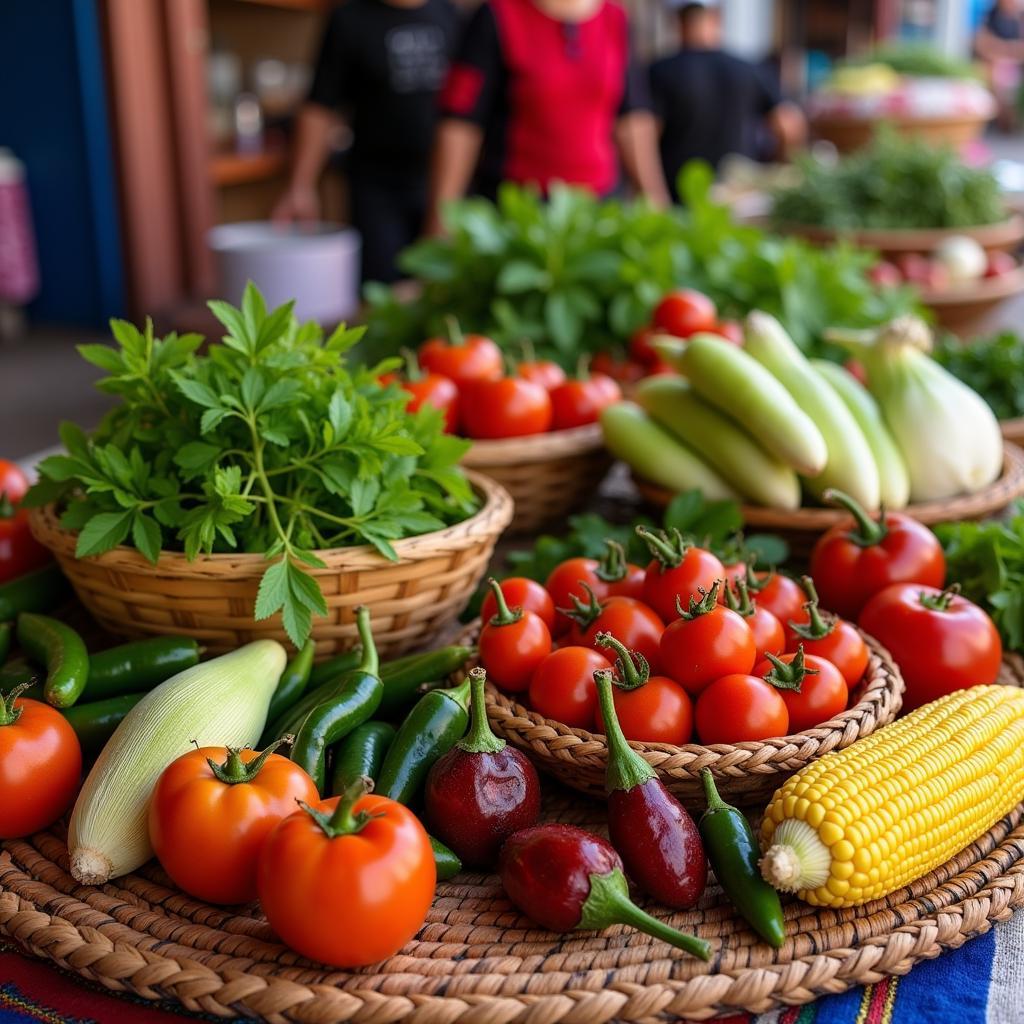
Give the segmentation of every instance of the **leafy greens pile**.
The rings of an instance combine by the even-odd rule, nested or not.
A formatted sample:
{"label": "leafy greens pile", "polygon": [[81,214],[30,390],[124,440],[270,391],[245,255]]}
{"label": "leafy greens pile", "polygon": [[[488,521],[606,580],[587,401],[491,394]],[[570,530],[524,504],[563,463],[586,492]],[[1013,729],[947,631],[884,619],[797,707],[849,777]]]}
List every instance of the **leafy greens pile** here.
{"label": "leafy greens pile", "polygon": [[937,343],[932,354],[935,359],[958,378],[982,396],[999,419],[1009,419],[1024,416],[1024,339],[1012,331],[1004,331],[990,337],[973,339],[967,344],[954,337],[944,338]]}
{"label": "leafy greens pile", "polygon": [[966,166],[952,149],[921,145],[917,140],[886,131],[879,132],[872,144],[829,165],[808,156],[800,161],[803,181],[775,193],[773,217],[778,224],[801,224],[837,229],[880,228],[898,229],[961,228],[997,223],[1008,216],[997,181],[989,171]]}
{"label": "leafy greens pile", "polygon": [[712,296],[724,317],[737,316],[759,307],[780,317],[800,346],[808,347],[836,322],[870,327],[912,308],[914,300],[908,289],[879,291],[864,276],[875,258],[845,245],[826,251],[795,239],[777,239],[754,227],[737,225],[727,209],[710,201],[711,171],[705,164],[694,163],[685,168],[679,183],[686,207],[661,212],[642,202],[603,201],[582,190],[554,186],[546,203],[536,192],[509,184],[503,185],[496,204],[474,197],[452,205],[446,212],[447,236],[419,241],[402,254],[401,267],[422,285],[418,297],[408,300],[382,284],[369,284],[369,340],[378,352],[390,354],[442,331],[446,316],[455,315],[465,330],[485,332],[513,352],[525,337],[543,354],[572,369],[580,354],[620,348],[633,331],[644,324],[666,290],[686,284]]}
{"label": "leafy greens pile", "polygon": [[262,578],[254,613],[258,620],[282,611],[285,630],[298,647],[309,634],[312,614],[327,612],[323,594],[305,567],[324,567],[315,550],[371,543],[387,559],[396,559],[393,540],[438,529],[472,514],[477,500],[457,463],[469,444],[442,432],[441,414],[428,406],[412,417],[405,412],[406,396],[394,385],[382,388],[377,377],[395,363],[348,369],[345,356],[363,332],[341,326],[326,341],[318,325],[297,323],[290,303],[268,312],[259,292],[250,284],[239,309],[221,301],[209,304],[228,334],[201,354],[202,337],[192,334],[155,339],[150,321],[143,331],[124,321],[111,322],[118,346],[82,345],[81,356],[108,373],[98,387],[121,398],[91,438],[75,425],[63,423],[60,434],[68,453],[49,457],[40,464],[40,479],[25,504],[62,503],[61,526],[79,532],[76,555],[85,558],[129,542],[154,564],[162,549],[183,550],[190,560],[202,552],[257,552],[272,560]]}
{"label": "leafy greens pile", "polygon": [[842,66],[862,66],[872,64],[884,64],[899,74],[909,76],[954,78],[959,79],[976,79],[980,77],[978,69],[968,61],[943,53],[930,44],[905,42],[880,46],[857,57],[844,60]]}

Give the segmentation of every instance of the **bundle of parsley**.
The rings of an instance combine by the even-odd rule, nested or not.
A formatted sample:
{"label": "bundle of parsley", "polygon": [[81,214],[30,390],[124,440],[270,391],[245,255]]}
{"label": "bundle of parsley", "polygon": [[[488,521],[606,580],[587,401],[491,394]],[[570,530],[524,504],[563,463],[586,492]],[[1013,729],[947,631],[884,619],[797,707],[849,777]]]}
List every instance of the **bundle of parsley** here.
{"label": "bundle of parsley", "polygon": [[442,432],[442,415],[427,407],[413,417],[405,412],[406,397],[394,384],[383,388],[377,379],[398,361],[349,368],[345,356],[363,332],[340,327],[327,339],[317,324],[296,322],[290,303],[268,312],[259,291],[250,284],[239,309],[218,301],[209,305],[228,333],[201,353],[202,337],[192,334],[154,339],[151,322],[141,331],[123,320],[111,323],[117,346],[80,345],[81,356],[110,374],[97,385],[122,399],[91,437],[72,424],[62,424],[61,436],[68,453],[49,457],[39,465],[40,479],[25,500],[29,505],[59,502],[63,528],[79,531],[76,555],[92,557],[127,542],[155,563],[162,549],[184,551],[190,560],[204,553],[235,551],[262,553],[268,561],[254,609],[257,620],[281,611],[288,636],[299,647],[310,633],[312,615],[328,611],[319,585],[303,568],[324,566],[314,551],[370,543],[387,559],[397,558],[391,541],[441,528],[471,515],[478,501],[457,463],[469,444]]}

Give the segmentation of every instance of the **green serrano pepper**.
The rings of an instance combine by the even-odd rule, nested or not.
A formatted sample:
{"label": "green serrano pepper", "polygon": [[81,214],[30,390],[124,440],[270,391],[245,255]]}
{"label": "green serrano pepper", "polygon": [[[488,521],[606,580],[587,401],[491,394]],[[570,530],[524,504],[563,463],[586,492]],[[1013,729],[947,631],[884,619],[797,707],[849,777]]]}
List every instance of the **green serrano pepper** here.
{"label": "green serrano pepper", "polygon": [[707,801],[707,808],[697,824],[708,859],[718,881],[737,910],[756,932],[774,947],[781,947],[785,940],[785,921],[778,893],[762,877],[758,865],[760,854],[758,842],[746,817],[740,810],[724,802],[718,793],[710,769],[703,768],[701,774]]}
{"label": "green serrano pepper", "polygon": [[310,688],[315,689],[332,681],[342,674],[351,670],[359,665],[362,655],[361,649],[357,646],[351,650],[342,653],[312,666],[308,682]]}
{"label": "green serrano pepper", "polygon": [[358,777],[367,777],[376,781],[386,753],[396,734],[394,727],[384,722],[370,721],[361,724],[332,748],[333,764],[330,792],[334,795],[341,795]]}
{"label": "green serrano pepper", "polygon": [[438,882],[448,880],[462,870],[462,862],[454,852],[434,837],[430,837],[430,842],[433,850]]}
{"label": "green serrano pepper", "polygon": [[79,704],[63,710],[63,714],[78,736],[84,755],[89,758],[98,755],[117,727],[132,708],[144,697],[146,693],[132,693],[93,702]]}
{"label": "green serrano pepper", "polygon": [[91,703],[127,694],[149,691],[179,672],[198,664],[201,650],[195,639],[172,636],[160,636],[124,644],[93,654],[89,658],[88,678],[84,697]]}
{"label": "green serrano pepper", "polygon": [[4,622],[0,624],[0,664],[5,661],[10,651],[13,631],[13,623],[9,622]]}
{"label": "green serrano pepper", "polygon": [[357,623],[362,643],[363,654],[360,664],[340,679],[338,693],[315,708],[306,716],[298,730],[291,751],[290,758],[309,774],[322,794],[325,789],[325,757],[328,746],[342,738],[358,726],[372,717],[380,704],[383,688],[378,674],[379,668],[378,658],[370,626],[370,613],[367,607],[359,607],[356,613]]}
{"label": "green serrano pepper", "polygon": [[4,665],[0,672],[0,692],[9,692],[17,686],[28,685],[28,689],[22,692],[21,697],[38,700],[43,700],[43,688],[38,671],[22,658],[17,658]]}
{"label": "green serrano pepper", "polygon": [[57,564],[51,564],[0,585],[0,621],[14,620],[22,612],[46,612],[51,610],[70,593],[67,581]]}
{"label": "green serrano pepper", "polygon": [[279,681],[270,703],[267,715],[268,721],[273,721],[294,705],[304,693],[309,682],[315,650],[315,640],[309,639],[295,657],[289,661]]}
{"label": "green serrano pepper", "polygon": [[430,767],[462,738],[468,726],[468,706],[470,695],[470,683],[468,678],[457,686],[447,689],[432,690],[420,698],[401,725],[384,761],[375,792],[404,804],[410,804],[418,796]]}
{"label": "green serrano pepper", "polygon": [[425,684],[444,679],[462,667],[474,652],[472,648],[453,645],[430,652],[405,657],[386,664],[382,670],[381,677],[385,689],[380,710],[381,717],[392,717],[402,713],[420,696],[419,689]]}
{"label": "green serrano pepper", "polygon": [[46,667],[47,673],[43,691],[46,701],[55,707],[63,708],[72,706],[84,690],[88,679],[89,659],[84,642],[77,632],[62,622],[45,615],[23,612],[17,619],[17,637],[20,645],[31,659]]}

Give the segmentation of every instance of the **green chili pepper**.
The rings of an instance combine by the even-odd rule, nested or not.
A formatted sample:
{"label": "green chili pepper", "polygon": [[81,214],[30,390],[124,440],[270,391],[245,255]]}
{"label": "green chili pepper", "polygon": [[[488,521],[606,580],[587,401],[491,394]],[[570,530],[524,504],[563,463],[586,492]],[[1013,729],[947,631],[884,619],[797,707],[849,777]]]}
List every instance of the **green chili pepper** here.
{"label": "green chili pepper", "polygon": [[294,706],[304,693],[309,682],[315,651],[315,640],[309,639],[295,657],[289,661],[279,681],[270,703],[267,715],[268,722],[275,720],[290,708]]}
{"label": "green chili pepper", "polygon": [[430,841],[433,851],[437,874],[437,881],[443,881],[448,880],[462,870],[462,862],[454,852],[434,837],[430,837]]}
{"label": "green chili pepper", "polygon": [[456,687],[428,692],[414,706],[400,727],[382,766],[375,792],[407,805],[418,796],[430,767],[462,738],[468,726],[468,705],[470,697],[470,683],[468,678]]}
{"label": "green chili pepper", "polygon": [[43,687],[39,671],[28,663],[24,658],[18,658],[10,661],[0,669],[0,692],[8,692],[19,686],[28,686],[21,694],[21,697],[43,701]]}
{"label": "green chili pepper", "polygon": [[709,861],[720,884],[735,907],[754,930],[773,946],[779,947],[785,942],[785,922],[778,894],[762,877],[758,865],[760,853],[758,842],[746,817],[740,810],[724,802],[719,795],[710,770],[705,767],[701,774],[707,800],[707,808],[699,821],[698,826]]}
{"label": "green chili pepper", "polygon": [[117,727],[132,708],[144,697],[146,693],[135,693],[122,695],[89,703],[82,703],[66,709],[62,713],[76,733],[85,756],[92,757],[97,756]]}
{"label": "green chili pepper", "polygon": [[332,795],[341,795],[358,777],[367,777],[376,781],[386,753],[396,735],[394,727],[385,722],[369,721],[360,725],[332,748],[333,761],[331,791]]}
{"label": "green chili pepper", "polygon": [[363,653],[361,663],[339,680],[340,686],[336,694],[316,707],[306,716],[298,730],[291,752],[291,759],[309,773],[321,794],[325,789],[325,756],[328,746],[342,738],[358,726],[372,717],[380,704],[383,688],[378,674],[379,664],[371,630],[369,608],[361,607],[356,610],[357,624],[362,642]]}
{"label": "green chili pepper", "polygon": [[16,578],[0,586],[0,621],[14,620],[21,612],[46,612],[51,610],[70,594],[67,581],[59,567],[55,563]]}
{"label": "green chili pepper", "polygon": [[381,717],[392,717],[402,713],[420,696],[419,691],[422,685],[444,679],[462,667],[474,653],[472,648],[453,645],[435,651],[408,656],[389,663],[383,667],[381,676],[384,687],[384,695],[380,710]]}
{"label": "green chili pepper", "polygon": [[59,708],[71,707],[84,690],[88,679],[89,660],[85,645],[78,633],[67,625],[48,616],[23,612],[17,619],[17,637],[20,645],[31,659],[46,667],[47,675],[44,684],[44,695],[47,702]]}
{"label": "green chili pepper", "polygon": [[357,646],[351,650],[347,651],[314,665],[311,670],[308,685],[311,689],[315,689],[334,680],[339,676],[357,667],[362,657],[361,649]]}
{"label": "green chili pepper", "polygon": [[13,632],[13,622],[4,622],[0,624],[0,664],[5,661],[9,653],[11,645]]}
{"label": "green chili pepper", "polygon": [[89,658],[88,679],[84,698],[91,703],[126,694],[148,691],[178,673],[197,664],[202,650],[194,639],[174,636],[160,636],[124,644],[93,654]]}

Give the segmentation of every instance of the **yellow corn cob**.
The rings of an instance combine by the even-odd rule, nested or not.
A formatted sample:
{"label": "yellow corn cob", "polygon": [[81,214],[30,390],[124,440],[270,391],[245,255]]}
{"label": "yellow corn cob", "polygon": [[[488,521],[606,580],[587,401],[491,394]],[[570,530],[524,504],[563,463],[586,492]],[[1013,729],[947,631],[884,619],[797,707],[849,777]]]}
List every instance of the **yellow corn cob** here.
{"label": "yellow corn cob", "polygon": [[851,907],[885,896],[935,869],[978,838],[1024,799],[1024,689],[990,684],[957,691],[931,703],[841,751],[827,754],[788,780],[776,792],[762,821],[762,875],[779,890],[795,892],[805,901],[816,906]]}

